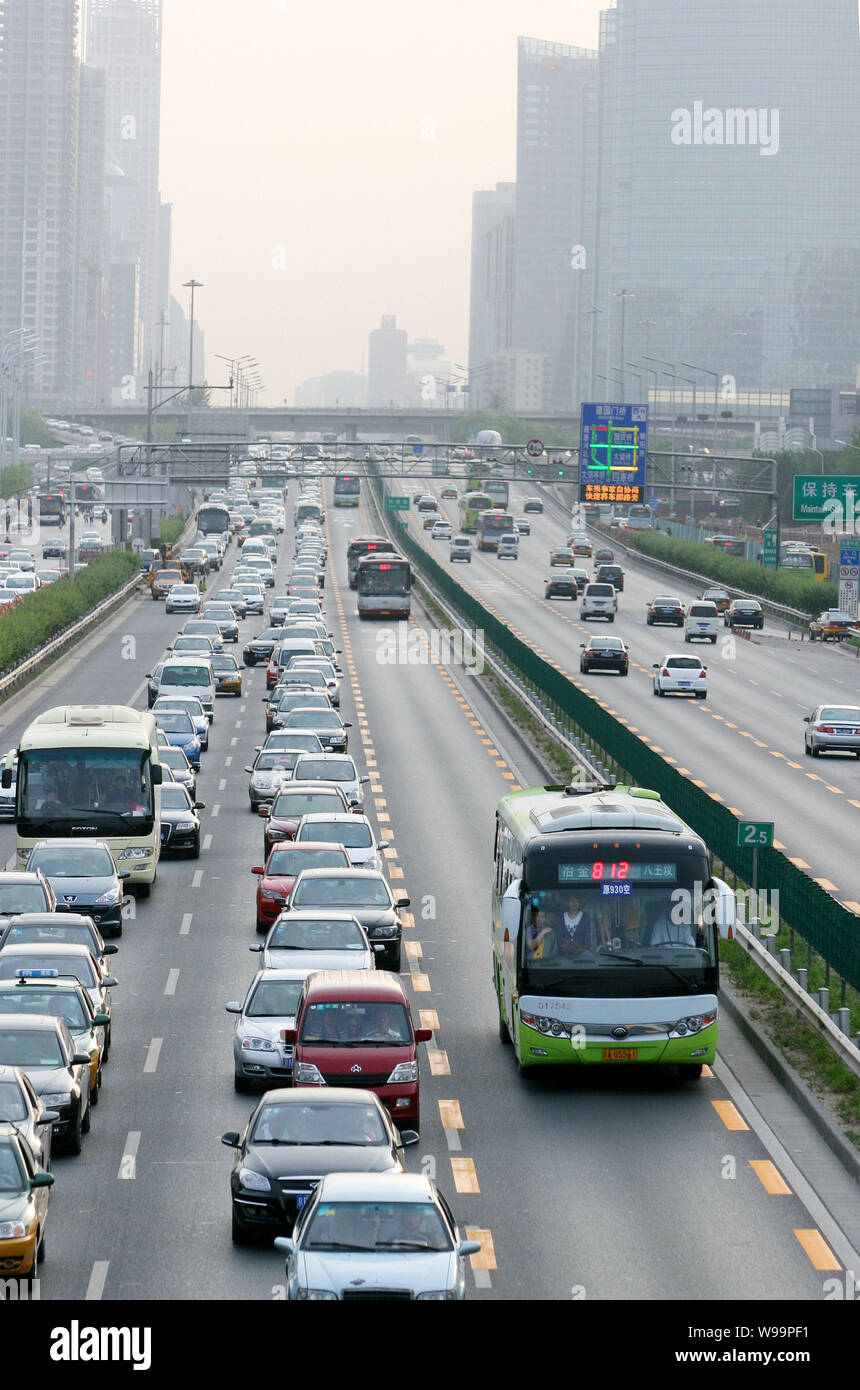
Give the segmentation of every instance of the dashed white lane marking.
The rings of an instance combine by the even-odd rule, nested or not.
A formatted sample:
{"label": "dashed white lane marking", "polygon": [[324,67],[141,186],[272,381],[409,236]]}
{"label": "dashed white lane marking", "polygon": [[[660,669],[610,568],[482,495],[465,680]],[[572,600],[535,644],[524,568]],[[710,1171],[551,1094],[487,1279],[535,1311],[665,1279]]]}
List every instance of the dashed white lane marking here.
{"label": "dashed white lane marking", "polygon": [[219,788],[218,786],[219,791],[225,791],[227,784],[227,780],[228,779],[224,778],[219,780]]}
{"label": "dashed white lane marking", "polygon": [[214,818],[220,815],[220,810],[221,808],[219,803],[217,803],[212,807],[211,814],[211,818]]}
{"label": "dashed white lane marking", "polygon": [[183,916],[179,931],[179,935],[188,935],[190,931],[193,914],[191,913],[185,913]]}
{"label": "dashed white lane marking", "polygon": [[203,869],[199,869],[195,871],[192,880],[192,888],[195,889],[201,886],[203,878]]}
{"label": "dashed white lane marking", "polygon": [[232,746],[236,746],[238,742],[238,738],[236,737],[232,737],[230,742]]}
{"label": "dashed white lane marking", "polygon": [[224,766],[232,766],[232,755],[227,755],[224,760]]}
{"label": "dashed white lane marking", "polygon": [[163,1038],[153,1038],[149,1046],[143,1070],[145,1074],[151,1074],[156,1071],[163,1042]]}
{"label": "dashed white lane marking", "polygon": [[117,1176],[118,1180],[133,1180],[136,1176],[136,1158],[141,1137],[141,1131],[130,1131],[126,1141]]}
{"label": "dashed white lane marking", "polygon": [[202,849],[206,851],[212,848],[213,837],[211,833],[207,833],[204,838],[202,844]]}
{"label": "dashed white lane marking", "polygon": [[85,1296],[85,1301],[98,1301],[102,1298],[109,1267],[109,1261],[95,1261],[91,1273]]}
{"label": "dashed white lane marking", "polygon": [[180,973],[180,968],[170,968],[164,991],[164,996],[171,996],[175,995]]}

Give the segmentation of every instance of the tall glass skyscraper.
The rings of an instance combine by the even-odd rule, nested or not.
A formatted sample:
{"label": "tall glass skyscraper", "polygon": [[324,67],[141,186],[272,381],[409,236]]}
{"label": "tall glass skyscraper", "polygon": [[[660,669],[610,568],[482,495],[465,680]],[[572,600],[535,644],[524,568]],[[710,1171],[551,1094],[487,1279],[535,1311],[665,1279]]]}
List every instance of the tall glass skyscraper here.
{"label": "tall glass skyscraper", "polygon": [[[856,0],[774,0],[766,5],[737,0],[622,0],[602,15],[598,85],[589,115],[587,213],[595,271],[591,302],[599,311],[591,363],[592,319],[580,312],[581,382],[647,353],[677,363],[692,362],[748,388],[771,389],[852,383],[860,353],[860,203],[855,181],[860,164],[860,40]],[[713,400],[714,378],[698,377],[703,398]]]}

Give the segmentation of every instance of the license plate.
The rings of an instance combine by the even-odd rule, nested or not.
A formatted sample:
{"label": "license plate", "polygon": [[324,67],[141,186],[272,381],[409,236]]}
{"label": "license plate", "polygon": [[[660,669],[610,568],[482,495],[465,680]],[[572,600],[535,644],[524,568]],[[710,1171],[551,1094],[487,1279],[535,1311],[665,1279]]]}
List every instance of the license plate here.
{"label": "license plate", "polygon": [[700,630],[707,630],[708,624],[704,623],[700,623],[696,626],[698,626]]}
{"label": "license plate", "polygon": [[283,1065],[286,1070],[291,1070],[293,1065],[293,1055],[283,1057]]}
{"label": "license plate", "polygon": [[692,682],[679,681],[677,684],[679,688],[684,689],[691,688]]}
{"label": "license plate", "polygon": [[309,1193],[303,1193],[299,1194],[296,1194],[296,1204],[297,1210],[301,1210],[309,1199],[311,1194]]}
{"label": "license plate", "polygon": [[608,1061],[636,1061],[638,1054],[636,1048],[605,1048],[601,1050],[601,1060]]}

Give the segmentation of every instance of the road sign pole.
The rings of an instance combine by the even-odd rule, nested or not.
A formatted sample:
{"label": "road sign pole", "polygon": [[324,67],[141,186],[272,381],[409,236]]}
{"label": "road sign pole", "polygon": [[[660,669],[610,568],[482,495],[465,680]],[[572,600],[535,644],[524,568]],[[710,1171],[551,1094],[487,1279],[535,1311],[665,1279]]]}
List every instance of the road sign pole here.
{"label": "road sign pole", "polygon": [[758,864],[758,848],[754,846],[753,851],[752,876],[752,888],[754,892],[757,892]]}

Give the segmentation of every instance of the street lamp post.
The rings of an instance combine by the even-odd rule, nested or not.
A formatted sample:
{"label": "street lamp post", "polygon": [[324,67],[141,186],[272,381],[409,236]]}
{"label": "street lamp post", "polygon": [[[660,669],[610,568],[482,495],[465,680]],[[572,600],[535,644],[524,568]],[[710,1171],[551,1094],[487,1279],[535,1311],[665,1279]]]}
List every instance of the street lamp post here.
{"label": "street lamp post", "polygon": [[710,369],[704,368],[688,362],[681,363],[686,367],[714,377],[714,432],[713,437],[715,454],[719,451],[718,431],[718,399],[719,373]]}
{"label": "street lamp post", "polygon": [[590,393],[593,399],[596,393],[595,383],[596,377],[595,371],[596,357],[596,334],[597,316],[604,313],[604,310],[593,305],[586,313],[591,317],[590,352]]}
{"label": "street lamp post", "polygon": [[189,342],[188,398],[188,432],[191,433],[192,421],[192,411],[193,401],[192,397],[193,377],[194,313],[194,289],[203,287],[203,282],[199,282],[192,278],[187,282],[182,283],[184,288],[189,288],[191,292],[190,307]]}
{"label": "street lamp post", "polygon": [[[635,297],[633,291],[626,289],[622,289],[614,293],[614,297],[620,297],[622,301],[621,308],[620,354],[622,362],[624,361],[625,345],[626,301],[627,297]],[[626,403],[626,389],[622,381],[622,401]]]}

